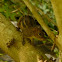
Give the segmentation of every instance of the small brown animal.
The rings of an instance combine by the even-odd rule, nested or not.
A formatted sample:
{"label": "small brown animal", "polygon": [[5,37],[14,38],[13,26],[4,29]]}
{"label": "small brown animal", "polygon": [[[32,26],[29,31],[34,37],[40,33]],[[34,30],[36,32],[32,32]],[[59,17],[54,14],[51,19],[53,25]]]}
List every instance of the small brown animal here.
{"label": "small brown animal", "polygon": [[20,28],[22,30],[23,36],[25,39],[28,38],[31,40],[34,38],[42,41],[44,40],[44,34],[40,26],[36,20],[35,20],[30,16],[24,16],[20,18],[18,24],[17,23],[19,29]]}

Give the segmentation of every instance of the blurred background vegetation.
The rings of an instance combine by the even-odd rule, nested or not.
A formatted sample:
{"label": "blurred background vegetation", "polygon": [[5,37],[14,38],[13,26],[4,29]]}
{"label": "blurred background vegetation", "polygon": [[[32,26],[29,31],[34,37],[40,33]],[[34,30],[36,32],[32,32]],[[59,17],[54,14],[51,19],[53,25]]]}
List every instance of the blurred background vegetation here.
{"label": "blurred background vegetation", "polygon": [[[0,11],[3,15],[7,16],[5,17],[11,20],[16,21],[17,19],[17,17],[19,17],[23,15],[27,15],[28,13],[27,9],[28,11],[27,6],[22,2],[24,1],[19,2],[15,2],[15,0],[8,0],[10,1],[6,0],[1,0],[0,3]],[[52,7],[50,0],[30,0],[32,4],[36,6],[37,7],[38,7],[46,14],[52,19],[55,21],[55,19]],[[30,11],[29,14],[31,14]]]}

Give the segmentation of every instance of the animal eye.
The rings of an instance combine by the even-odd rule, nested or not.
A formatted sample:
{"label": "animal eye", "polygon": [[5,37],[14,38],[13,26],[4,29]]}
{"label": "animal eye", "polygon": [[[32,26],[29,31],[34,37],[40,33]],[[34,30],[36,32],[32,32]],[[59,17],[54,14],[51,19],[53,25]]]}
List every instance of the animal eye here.
{"label": "animal eye", "polygon": [[37,34],[41,36],[41,33]]}

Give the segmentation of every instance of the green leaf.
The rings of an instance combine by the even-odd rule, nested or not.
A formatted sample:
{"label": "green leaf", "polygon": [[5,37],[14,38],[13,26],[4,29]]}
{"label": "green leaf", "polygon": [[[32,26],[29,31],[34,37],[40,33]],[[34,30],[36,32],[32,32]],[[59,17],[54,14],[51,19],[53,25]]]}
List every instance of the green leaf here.
{"label": "green leaf", "polygon": [[0,12],[4,12],[4,8],[0,8]]}
{"label": "green leaf", "polygon": [[16,21],[15,15],[17,14],[15,13],[14,13],[10,14],[10,16],[11,20]]}
{"label": "green leaf", "polygon": [[47,42],[45,41],[41,41],[45,44]]}
{"label": "green leaf", "polygon": [[0,53],[0,57],[1,56],[4,54]]}
{"label": "green leaf", "polygon": [[57,35],[59,33],[55,30],[53,30],[54,34]]}

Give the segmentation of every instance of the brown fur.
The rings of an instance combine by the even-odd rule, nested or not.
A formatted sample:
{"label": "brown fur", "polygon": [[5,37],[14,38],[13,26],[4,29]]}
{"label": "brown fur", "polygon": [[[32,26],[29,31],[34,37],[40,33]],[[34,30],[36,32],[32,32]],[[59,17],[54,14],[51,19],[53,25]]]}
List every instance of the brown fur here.
{"label": "brown fur", "polygon": [[43,39],[44,41],[44,34],[39,24],[39,27],[37,24],[36,26],[36,21],[30,16],[24,16],[26,17],[22,17],[19,19],[18,26],[22,31],[24,36],[24,38],[32,38],[30,39],[35,38],[42,41]]}

